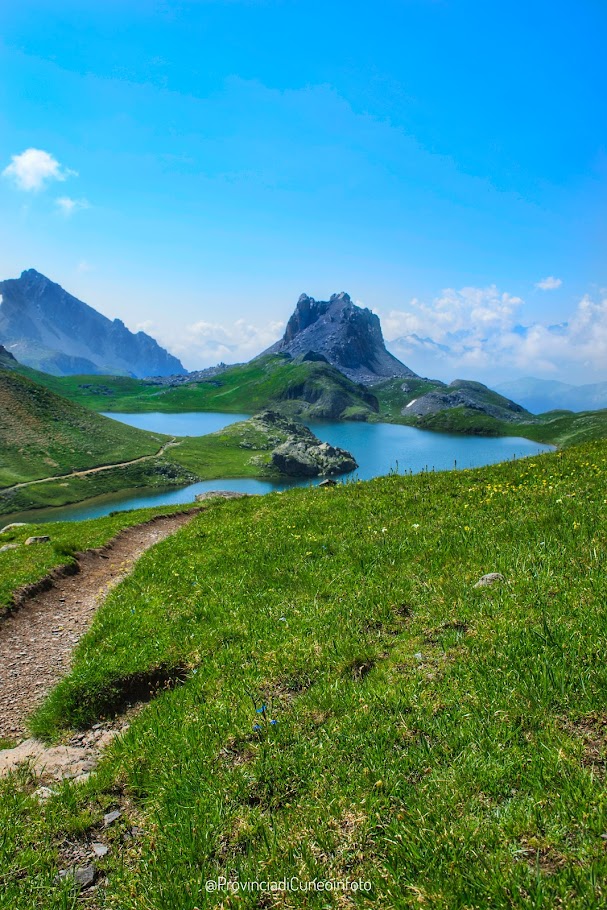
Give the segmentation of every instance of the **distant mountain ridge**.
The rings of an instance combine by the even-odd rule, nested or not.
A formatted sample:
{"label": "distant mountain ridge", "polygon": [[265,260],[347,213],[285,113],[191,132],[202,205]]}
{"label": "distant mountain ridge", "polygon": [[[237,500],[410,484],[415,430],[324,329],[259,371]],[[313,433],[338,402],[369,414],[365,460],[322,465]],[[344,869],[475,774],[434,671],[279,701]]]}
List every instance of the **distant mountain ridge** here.
{"label": "distant mountain ridge", "polygon": [[187,372],[180,361],[144,332],[133,333],[118,319],[111,320],[75,297],[34,269],[23,271],[19,279],[10,279],[0,282],[0,343],[23,364],[54,375],[95,374],[109,374],[128,375],[140,378],[153,375],[162,376]]}
{"label": "distant mountain ridge", "polygon": [[607,382],[602,382],[580,385],[575,385],[555,380],[545,380],[532,377],[527,377],[499,384],[494,388],[502,394],[514,398],[533,413],[541,413],[553,410],[562,409],[577,411],[597,410],[607,408]]}
{"label": "distant mountain ridge", "polygon": [[286,353],[293,357],[320,355],[350,379],[358,383],[369,384],[396,377],[416,378],[416,374],[386,350],[379,318],[368,309],[357,306],[346,292],[331,295],[329,301],[318,301],[304,293],[300,296],[295,309],[288,322],[282,339],[262,353],[267,354]]}

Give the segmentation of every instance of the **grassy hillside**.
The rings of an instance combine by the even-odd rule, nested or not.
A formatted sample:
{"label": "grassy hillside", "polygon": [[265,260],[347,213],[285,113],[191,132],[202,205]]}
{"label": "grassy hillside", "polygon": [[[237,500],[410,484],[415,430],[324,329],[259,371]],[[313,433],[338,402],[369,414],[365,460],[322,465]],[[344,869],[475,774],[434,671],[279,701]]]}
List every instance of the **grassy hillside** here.
{"label": "grassy hillside", "polygon": [[[70,504],[108,493],[125,490],[138,491],[183,486],[201,480],[237,477],[260,477],[272,479],[284,479],[284,475],[272,464],[271,453],[276,446],[293,436],[293,429],[287,429],[288,422],[265,422],[257,417],[230,425],[215,433],[199,437],[175,438],[164,454],[128,465],[78,476],[72,476],[0,491],[0,516],[17,516],[34,509]],[[91,413],[90,417],[112,423]]]}
{"label": "grassy hillside", "polygon": [[0,487],[47,476],[57,475],[109,463],[121,462],[157,452],[167,437],[142,431],[102,417],[81,406],[65,400],[17,372],[0,370]]}
{"label": "grassy hillside", "polygon": [[[490,415],[496,420],[512,423],[525,422],[533,422],[534,416],[520,406],[481,383],[468,380],[455,380],[448,385],[436,380],[422,379],[392,379],[373,387],[373,391],[377,394],[380,404],[380,413],[390,421],[413,423],[418,419],[424,420],[442,404],[442,411],[463,407],[473,415],[476,414],[481,421],[484,416]],[[429,392],[439,396],[439,400],[432,403],[431,412],[427,406],[422,412],[418,409]]]}
{"label": "grassy hillside", "polygon": [[[523,415],[515,422],[501,420],[467,407],[458,407],[423,416],[402,414],[402,410],[411,402],[431,391],[446,391],[433,381],[424,379],[403,381],[399,379],[387,381],[372,388],[380,404],[379,417],[389,422],[400,423],[429,431],[488,436],[521,436],[541,442],[564,446],[605,438],[607,434],[607,410],[576,413],[569,411],[553,411],[528,419]],[[482,394],[488,405],[501,406],[504,401],[502,396],[487,388]]]}
{"label": "grassy hillside", "polygon": [[582,413],[564,412],[550,412],[540,416],[532,423],[512,423],[501,421],[467,408],[455,408],[421,418],[401,421],[417,428],[432,431],[491,436],[521,436],[541,442],[565,446],[607,437],[607,410]]}
{"label": "grassy hillside", "polygon": [[[217,504],[142,558],[133,575],[113,591],[77,650],[71,671],[33,720],[34,730],[50,736],[108,715],[137,678],[158,668],[190,671],[185,684],[163,693],[140,713],[123,739],[111,747],[101,771],[83,786],[64,785],[41,806],[26,774],[0,786],[2,906],[27,910],[72,907],[77,903],[68,883],[53,879],[74,844],[100,839],[110,846],[94,903],[123,910],[228,907],[429,907],[447,910],[474,908],[597,908],[605,905],[607,809],[606,791],[607,581],[607,447],[594,442],[552,455],[471,471],[401,477]],[[222,877],[247,881],[362,879],[371,892],[292,892],[262,899],[258,893],[209,893],[204,882]],[[474,582],[487,572],[501,572],[503,582],[477,590]],[[107,831],[100,827],[103,811],[122,808],[121,819]]]}
{"label": "grassy hillside", "polygon": [[161,457],[118,468],[113,468],[102,472],[59,479],[0,492],[0,522],[22,520],[21,513],[27,512],[29,521],[29,510],[66,505],[117,492],[128,491],[134,493],[158,492],[196,482],[201,478],[174,461]]}
{"label": "grassy hillside", "polygon": [[338,417],[364,419],[377,411],[377,403],[373,395],[353,382],[327,363],[319,362],[292,362],[280,356],[268,356],[229,369],[210,380],[171,387],[154,385],[140,380],[117,377],[67,377],[37,376],[37,380],[65,397],[98,411],[161,411],[165,412],[196,411],[254,412],[262,408],[280,405],[283,412],[292,415],[299,414],[308,418]]}
{"label": "grassy hillside", "polygon": [[[445,392],[449,387],[428,379],[389,380],[366,389],[356,385],[327,364],[315,362],[294,363],[279,357],[265,357],[244,365],[232,367],[212,380],[170,388],[151,385],[139,380],[117,377],[53,377],[19,366],[18,372],[32,377],[57,393],[94,410],[123,412],[154,411],[174,412],[215,410],[230,412],[252,412],[267,406],[307,419],[330,417],[345,419],[383,420],[435,431],[492,436],[517,435],[543,442],[564,445],[601,438],[607,435],[607,411],[573,412],[550,412],[526,421],[524,414],[515,422],[500,420],[471,408],[459,407],[420,417],[401,413],[408,403],[432,391]],[[502,406],[504,398],[487,388],[482,394],[488,405]]]}

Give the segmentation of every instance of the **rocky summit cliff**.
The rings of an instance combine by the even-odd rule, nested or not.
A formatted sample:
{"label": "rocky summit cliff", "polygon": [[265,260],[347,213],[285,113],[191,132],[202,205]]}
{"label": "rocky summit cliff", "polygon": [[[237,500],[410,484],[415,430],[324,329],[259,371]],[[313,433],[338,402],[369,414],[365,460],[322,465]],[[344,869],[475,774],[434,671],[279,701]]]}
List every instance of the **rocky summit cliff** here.
{"label": "rocky summit cliff", "polygon": [[0,281],[0,343],[23,364],[56,375],[91,374],[115,374],[139,377],[168,375],[186,372],[180,361],[165,350],[152,338],[144,332],[133,333],[118,319],[111,320],[75,297],[34,269],[29,269],[21,274],[20,278]]}
{"label": "rocky summit cliff", "polygon": [[300,356],[309,359],[320,355],[349,378],[360,383],[368,384],[395,377],[416,377],[416,374],[386,350],[379,318],[368,309],[360,307],[353,303],[346,292],[331,295],[329,301],[317,301],[304,293],[300,297],[295,310],[288,322],[283,338],[263,353],[287,353],[293,357]]}

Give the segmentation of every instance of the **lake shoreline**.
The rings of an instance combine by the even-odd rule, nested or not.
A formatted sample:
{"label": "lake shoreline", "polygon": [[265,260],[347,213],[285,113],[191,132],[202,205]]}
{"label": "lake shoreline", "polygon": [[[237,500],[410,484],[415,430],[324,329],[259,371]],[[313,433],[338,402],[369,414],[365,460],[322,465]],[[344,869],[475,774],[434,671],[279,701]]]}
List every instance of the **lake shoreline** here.
{"label": "lake shoreline", "polygon": [[[554,446],[534,442],[523,437],[489,437],[428,432],[401,424],[388,422],[330,421],[307,421],[308,426],[321,440],[351,451],[359,463],[358,470],[342,475],[342,482],[349,483],[392,473],[411,474],[422,472],[467,469],[540,454],[554,450]],[[143,486],[133,486],[76,501],[70,504],[17,510],[2,516],[2,522],[25,521],[41,524],[53,521],[79,521],[133,508],[192,503],[196,494],[215,489],[225,489],[257,495],[282,491],[297,486],[316,485],[322,478],[278,478],[248,475],[218,476],[218,465],[213,465],[207,478],[188,484],[151,488]],[[164,412],[122,413],[120,421],[145,430],[180,436],[197,429],[198,433],[190,437],[195,440],[241,420],[245,415],[226,412],[187,412],[168,414]],[[111,419],[119,419],[113,411]]]}

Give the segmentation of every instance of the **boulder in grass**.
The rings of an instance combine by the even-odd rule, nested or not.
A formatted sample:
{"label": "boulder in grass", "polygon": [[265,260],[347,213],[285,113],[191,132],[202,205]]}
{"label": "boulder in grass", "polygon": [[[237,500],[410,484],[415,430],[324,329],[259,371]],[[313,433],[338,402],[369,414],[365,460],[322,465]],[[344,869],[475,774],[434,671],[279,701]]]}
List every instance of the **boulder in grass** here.
{"label": "boulder in grass", "polygon": [[196,494],[195,499],[196,502],[206,501],[207,500],[216,498],[231,499],[236,499],[245,497],[247,494],[235,491],[219,490],[215,490],[202,493]]}
{"label": "boulder in grass", "polygon": [[502,574],[494,572],[483,575],[479,580],[474,586],[474,588],[480,588],[493,585],[500,582],[504,582],[504,577]]}
{"label": "boulder in grass", "polygon": [[40,535],[38,536],[32,536],[26,539],[25,545],[31,545],[45,543],[50,541],[50,536],[46,535]]}

